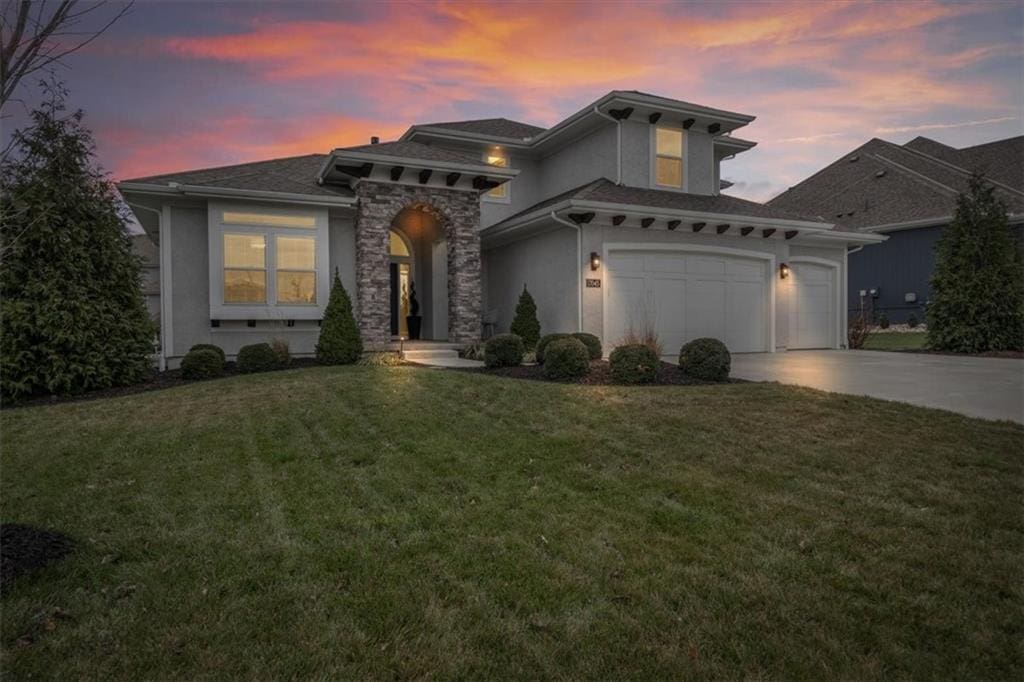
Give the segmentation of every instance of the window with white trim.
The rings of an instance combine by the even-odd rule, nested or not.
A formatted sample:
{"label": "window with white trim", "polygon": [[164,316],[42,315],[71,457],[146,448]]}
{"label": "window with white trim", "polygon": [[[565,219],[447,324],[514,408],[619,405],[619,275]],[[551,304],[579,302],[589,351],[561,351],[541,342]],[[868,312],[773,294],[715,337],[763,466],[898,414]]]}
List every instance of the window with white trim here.
{"label": "window with white trim", "polygon": [[327,210],[323,208],[265,208],[259,205],[210,202],[209,210],[210,282],[210,319],[319,319],[329,291]]}
{"label": "window with white trim", "polygon": [[[492,149],[485,152],[484,157],[484,161],[489,165],[502,168],[507,168],[509,163],[507,155],[500,149]],[[502,202],[508,202],[510,198],[509,195],[509,187],[510,181],[506,181],[485,193],[485,197],[491,200]]]}
{"label": "window with white trim", "polygon": [[683,129],[665,126],[656,126],[654,143],[655,151],[655,163],[654,172],[656,185],[665,187],[682,188],[684,168],[683,157],[684,138]]}

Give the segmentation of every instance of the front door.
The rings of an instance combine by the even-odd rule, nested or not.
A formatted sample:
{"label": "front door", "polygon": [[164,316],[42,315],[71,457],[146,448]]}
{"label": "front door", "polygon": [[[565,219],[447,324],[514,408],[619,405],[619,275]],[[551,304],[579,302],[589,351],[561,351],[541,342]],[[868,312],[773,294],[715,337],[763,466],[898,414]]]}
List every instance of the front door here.
{"label": "front door", "polygon": [[389,267],[390,273],[390,332],[393,337],[399,335],[399,294],[400,288],[399,263],[392,262]]}

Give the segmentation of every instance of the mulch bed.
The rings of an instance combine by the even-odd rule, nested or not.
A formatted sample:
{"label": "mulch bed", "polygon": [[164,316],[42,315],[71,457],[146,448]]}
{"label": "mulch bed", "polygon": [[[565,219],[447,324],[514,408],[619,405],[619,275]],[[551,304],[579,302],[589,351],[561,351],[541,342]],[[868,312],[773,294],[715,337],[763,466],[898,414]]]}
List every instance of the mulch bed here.
{"label": "mulch bed", "polygon": [[[458,368],[456,370],[510,378],[584,385],[618,385],[612,378],[609,362],[602,360],[591,362],[591,368],[587,375],[579,379],[556,382],[543,376],[543,365],[526,365],[504,368]],[[739,379],[729,379],[725,382],[708,382],[685,375],[676,364],[662,362],[658,370],[656,380],[653,385],[713,385],[717,383],[746,383]]]}
{"label": "mulch bed", "polygon": [[20,576],[43,568],[60,560],[74,550],[74,543],[72,539],[62,534],[21,524],[11,523],[0,524],[0,594],[6,594],[10,587],[12,581]]}
{"label": "mulch bed", "polygon": [[[92,400],[123,396],[157,390],[161,390],[208,380],[183,379],[180,370],[168,370],[162,373],[154,370],[147,380],[134,384],[101,389],[79,394],[57,395],[48,395],[25,399],[14,404],[5,404],[2,408],[7,409]],[[316,366],[319,364],[315,358],[293,358],[290,364],[282,369],[292,369]],[[228,362],[225,366],[224,376],[216,379],[240,375],[235,362]]]}

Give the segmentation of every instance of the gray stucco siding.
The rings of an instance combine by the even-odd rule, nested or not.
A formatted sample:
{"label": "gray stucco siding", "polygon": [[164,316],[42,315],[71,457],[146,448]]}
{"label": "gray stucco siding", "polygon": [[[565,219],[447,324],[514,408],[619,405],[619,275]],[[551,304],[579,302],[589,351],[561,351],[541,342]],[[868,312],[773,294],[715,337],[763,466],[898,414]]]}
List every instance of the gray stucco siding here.
{"label": "gray stucco siding", "polygon": [[617,169],[617,137],[616,126],[608,124],[570,143],[543,159],[540,165],[540,179],[541,195],[538,200],[556,195],[602,177],[615,180]]}
{"label": "gray stucco siding", "polygon": [[715,168],[712,136],[706,133],[690,130],[686,137],[686,161],[687,189],[689,193],[710,195],[717,193],[717,186],[715,182]]}
{"label": "gray stucco siding", "polygon": [[493,311],[496,315],[496,332],[508,332],[515,313],[516,306],[525,284],[535,301],[542,334],[557,332],[572,332],[577,330],[578,289],[574,285],[577,270],[575,262],[577,239],[575,229],[553,225],[550,231],[495,248],[487,249],[483,252],[485,304],[485,311]]}
{"label": "gray stucco siding", "polygon": [[[232,360],[242,346],[254,343],[270,342],[277,338],[287,341],[294,356],[312,355],[319,335],[319,327],[315,320],[297,320],[294,327],[288,327],[284,319],[256,320],[256,327],[248,327],[245,321],[222,321],[219,327],[212,327],[209,300],[210,277],[207,204],[170,207],[171,277],[171,345],[166,351],[169,367],[176,368],[189,348],[198,343],[212,343],[220,346]],[[351,215],[332,211],[329,217],[328,240],[329,260],[332,276],[336,267],[349,294],[354,300],[356,283],[355,268],[354,235]],[[254,211],[268,207],[268,203],[250,202]]]}

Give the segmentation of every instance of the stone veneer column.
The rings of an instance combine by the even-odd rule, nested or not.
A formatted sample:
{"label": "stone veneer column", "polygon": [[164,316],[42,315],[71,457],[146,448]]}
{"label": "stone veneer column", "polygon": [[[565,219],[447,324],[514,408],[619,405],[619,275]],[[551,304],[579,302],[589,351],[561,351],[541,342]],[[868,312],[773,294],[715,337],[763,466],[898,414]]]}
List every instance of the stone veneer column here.
{"label": "stone veneer column", "polygon": [[356,301],[356,317],[364,342],[369,345],[385,343],[390,340],[390,318],[389,231],[396,216],[404,209],[413,206],[421,206],[440,220],[447,240],[449,342],[465,343],[479,340],[481,332],[481,265],[479,229],[480,221],[479,195],[475,192],[377,182],[363,180],[354,188],[358,201],[355,220],[357,296]]}

